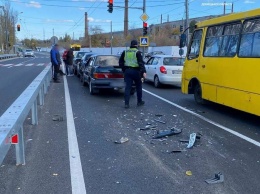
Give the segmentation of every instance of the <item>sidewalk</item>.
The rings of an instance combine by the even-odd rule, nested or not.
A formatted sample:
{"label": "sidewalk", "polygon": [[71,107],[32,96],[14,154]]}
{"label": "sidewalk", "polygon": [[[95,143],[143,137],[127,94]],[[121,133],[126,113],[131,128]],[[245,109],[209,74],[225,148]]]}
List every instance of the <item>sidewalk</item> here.
{"label": "sidewalk", "polygon": [[[29,194],[53,194],[60,193],[67,194],[71,193],[70,171],[69,164],[68,142],[67,135],[66,116],[64,94],[64,83],[51,83],[49,90],[45,98],[45,105],[38,108],[39,120],[39,126],[34,126],[30,124],[30,115],[24,124],[25,148],[26,162],[26,166],[15,166],[15,147],[13,146],[6,157],[0,169],[0,194],[14,194],[18,193]],[[65,119],[62,121],[53,121],[54,115],[56,114],[61,116]]]}

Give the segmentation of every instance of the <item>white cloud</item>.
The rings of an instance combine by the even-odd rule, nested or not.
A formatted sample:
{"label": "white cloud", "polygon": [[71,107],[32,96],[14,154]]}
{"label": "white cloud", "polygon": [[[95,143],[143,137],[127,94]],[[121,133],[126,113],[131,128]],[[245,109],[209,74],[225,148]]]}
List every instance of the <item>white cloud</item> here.
{"label": "white cloud", "polygon": [[72,23],[75,21],[73,20],[58,20],[49,19],[45,20],[45,22],[50,23]]}
{"label": "white cloud", "polygon": [[244,3],[247,4],[254,4],[256,2],[253,0],[245,0]]}
{"label": "white cloud", "polygon": [[88,21],[90,22],[97,23],[107,23],[111,21],[112,20],[107,20],[97,19],[91,18],[93,17],[88,17]]}
{"label": "white cloud", "polygon": [[81,7],[77,9],[80,9],[78,10],[84,11],[86,9],[82,7]]}
{"label": "white cloud", "polygon": [[31,1],[25,5],[28,7],[41,8],[41,4],[39,2],[33,1]]}

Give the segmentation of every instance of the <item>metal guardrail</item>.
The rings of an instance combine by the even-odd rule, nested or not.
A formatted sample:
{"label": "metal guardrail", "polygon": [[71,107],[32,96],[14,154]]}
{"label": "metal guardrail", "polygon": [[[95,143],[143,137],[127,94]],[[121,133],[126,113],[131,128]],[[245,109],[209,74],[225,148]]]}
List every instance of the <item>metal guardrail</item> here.
{"label": "metal guardrail", "polygon": [[14,102],[4,113],[0,118],[0,163],[1,165],[11,146],[13,137],[17,137],[18,143],[17,141],[15,145],[16,153],[16,163],[17,165],[21,164],[25,165],[25,154],[24,145],[23,128],[23,124],[29,113],[31,110],[32,116],[32,125],[38,125],[37,105],[44,105],[44,96],[47,92],[48,87],[50,84],[51,76],[52,78],[51,66],[47,66],[32,82]]}
{"label": "metal guardrail", "polygon": [[17,54],[3,54],[1,55],[0,56],[0,60],[3,59],[5,59],[17,57]]}

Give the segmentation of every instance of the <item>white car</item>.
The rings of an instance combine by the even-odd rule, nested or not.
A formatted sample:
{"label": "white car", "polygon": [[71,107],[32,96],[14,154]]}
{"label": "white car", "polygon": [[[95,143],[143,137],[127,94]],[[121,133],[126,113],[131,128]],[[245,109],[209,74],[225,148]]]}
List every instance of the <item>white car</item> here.
{"label": "white car", "polygon": [[149,59],[145,65],[147,73],[146,80],[154,82],[154,86],[156,87],[160,87],[162,83],[163,84],[166,84],[178,86],[181,86],[181,82],[182,72],[183,68],[184,58],[178,57],[174,57],[170,55],[154,55]]}
{"label": "white car", "polygon": [[34,57],[34,51],[31,49],[26,49],[24,52],[24,57],[31,56],[29,57]]}

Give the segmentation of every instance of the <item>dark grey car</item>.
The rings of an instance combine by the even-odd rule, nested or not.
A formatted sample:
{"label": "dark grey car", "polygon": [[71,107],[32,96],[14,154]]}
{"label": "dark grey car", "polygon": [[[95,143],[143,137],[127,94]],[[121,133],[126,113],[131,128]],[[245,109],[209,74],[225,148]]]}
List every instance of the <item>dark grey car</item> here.
{"label": "dark grey car", "polygon": [[96,93],[101,89],[112,89],[117,90],[124,89],[125,85],[124,80],[124,75],[118,63],[119,62],[119,58],[118,56],[108,55],[92,55],[89,59],[83,72],[83,78],[82,76],[83,85],[89,84],[89,90],[90,94],[94,94]]}

